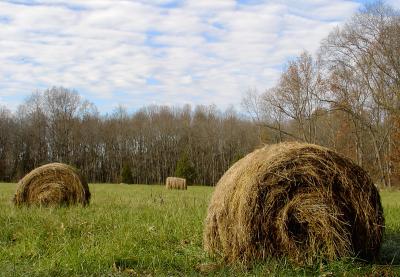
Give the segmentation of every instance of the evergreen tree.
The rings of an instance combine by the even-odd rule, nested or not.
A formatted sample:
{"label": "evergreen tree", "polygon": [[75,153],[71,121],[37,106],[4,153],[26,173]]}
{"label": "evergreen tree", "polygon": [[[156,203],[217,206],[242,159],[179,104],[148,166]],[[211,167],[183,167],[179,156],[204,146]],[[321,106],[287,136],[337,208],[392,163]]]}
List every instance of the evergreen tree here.
{"label": "evergreen tree", "polygon": [[131,169],[129,165],[129,164],[126,163],[123,167],[121,174],[121,181],[122,183],[131,184],[133,183],[133,178]]}
{"label": "evergreen tree", "polygon": [[189,159],[187,154],[185,152],[178,161],[175,171],[175,176],[178,177],[185,178],[188,184],[193,184],[194,181],[196,177],[196,172],[194,167]]}

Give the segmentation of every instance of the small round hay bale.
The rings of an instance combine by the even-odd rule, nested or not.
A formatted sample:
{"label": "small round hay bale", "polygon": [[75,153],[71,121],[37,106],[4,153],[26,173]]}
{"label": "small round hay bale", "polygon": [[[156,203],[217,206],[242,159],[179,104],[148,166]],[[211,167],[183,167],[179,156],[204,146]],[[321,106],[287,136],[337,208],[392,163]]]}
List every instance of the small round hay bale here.
{"label": "small round hay bale", "polygon": [[44,165],[33,170],[21,179],[17,185],[17,189],[14,198],[14,202],[16,206],[27,205],[37,205],[48,206],[65,205],[78,204],[87,205],[91,197],[88,185],[86,181],[80,173],[74,168],[68,165],[60,163],[52,163],[50,164]]}
{"label": "small round hay bale", "polygon": [[275,145],[267,146],[251,153],[233,165],[220,179],[211,200],[205,222],[204,237],[203,241],[205,250],[212,254],[220,255],[228,262],[240,261],[245,263],[270,257],[286,257],[295,264],[310,265],[320,261],[331,261],[342,257],[355,256],[368,260],[374,260],[378,255],[382,238],[384,219],[379,193],[366,171],[347,158],[329,149],[311,144],[291,143],[283,143]]}
{"label": "small round hay bale", "polygon": [[175,189],[186,190],[187,188],[187,186],[186,179],[182,178],[174,177],[167,177],[166,182],[166,188],[169,189]]}

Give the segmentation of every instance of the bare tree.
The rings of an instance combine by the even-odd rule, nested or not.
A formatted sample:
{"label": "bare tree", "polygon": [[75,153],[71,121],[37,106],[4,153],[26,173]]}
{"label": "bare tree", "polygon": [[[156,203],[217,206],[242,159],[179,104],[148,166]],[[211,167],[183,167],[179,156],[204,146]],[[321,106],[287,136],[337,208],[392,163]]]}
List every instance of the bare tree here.
{"label": "bare tree", "polygon": [[13,134],[13,121],[11,112],[5,106],[0,106],[0,164],[0,180],[4,180],[9,181],[11,177],[10,168],[6,168],[10,162],[10,154],[11,154],[9,150],[12,146]]}
{"label": "bare tree", "polygon": [[282,74],[277,86],[272,89],[265,97],[265,101],[278,110],[286,119],[295,121],[297,127],[297,132],[304,141],[315,143],[316,139],[317,129],[316,120],[318,115],[315,112],[322,107],[321,101],[319,96],[324,92],[324,84],[320,72],[320,65],[318,61],[314,61],[310,54],[303,52],[296,60],[290,61],[287,68]]}
{"label": "bare tree", "polygon": [[[323,55],[330,72],[331,100],[324,99],[335,107],[351,115],[356,132],[358,155],[357,159],[360,164],[364,164],[365,156],[362,149],[366,149],[364,133],[370,137],[376,162],[378,166],[381,182],[386,186],[390,186],[390,176],[391,160],[386,158],[390,155],[393,142],[389,140],[392,136],[393,124],[391,119],[393,113],[399,113],[399,62],[398,58],[399,50],[399,14],[383,3],[379,2],[357,13],[343,28],[337,28],[322,44]],[[367,154],[371,151],[363,151]]]}

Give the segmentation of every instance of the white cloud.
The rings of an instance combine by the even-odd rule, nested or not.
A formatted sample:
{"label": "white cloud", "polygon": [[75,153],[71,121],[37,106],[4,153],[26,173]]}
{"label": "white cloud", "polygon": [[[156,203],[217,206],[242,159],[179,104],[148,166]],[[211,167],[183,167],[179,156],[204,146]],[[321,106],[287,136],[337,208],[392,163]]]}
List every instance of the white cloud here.
{"label": "white cloud", "polygon": [[[30,6],[4,1],[0,3],[0,100],[15,103],[16,99],[20,101],[32,91],[55,85],[78,89],[87,98],[105,108],[112,109],[100,99],[106,99],[108,103],[120,103],[140,107],[147,104],[182,104],[186,103],[215,104],[222,107],[240,103],[242,93],[251,86],[262,90],[272,85],[278,78],[283,62],[305,50],[315,52],[320,42],[338,22],[342,22],[352,14],[359,4],[344,0],[294,1],[267,1],[254,5],[239,4],[233,0],[197,0],[183,1],[161,0],[148,1],[96,0],[88,1],[36,0]],[[157,80],[149,84],[149,79]]]}
{"label": "white cloud", "polygon": [[388,0],[387,3],[391,5],[393,7],[397,9],[400,9],[400,1],[396,0]]}

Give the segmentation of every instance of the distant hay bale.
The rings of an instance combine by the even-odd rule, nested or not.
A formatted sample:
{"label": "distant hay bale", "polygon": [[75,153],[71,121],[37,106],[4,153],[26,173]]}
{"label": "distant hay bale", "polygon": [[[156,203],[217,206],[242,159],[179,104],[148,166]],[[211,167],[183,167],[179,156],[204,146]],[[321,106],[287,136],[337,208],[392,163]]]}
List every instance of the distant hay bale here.
{"label": "distant hay bale", "polygon": [[186,190],[187,188],[187,186],[186,179],[182,178],[174,177],[167,177],[166,182],[166,188],[169,189],[175,189]]}
{"label": "distant hay bale", "polygon": [[79,204],[88,205],[90,198],[90,194],[88,185],[86,181],[78,171],[69,165],[58,163],[53,163],[44,165],[33,170],[21,179],[18,184],[14,198],[14,202],[16,206],[25,205],[41,205],[46,206]]}
{"label": "distant hay bale", "polygon": [[209,206],[204,229],[204,249],[210,253],[222,256],[228,262],[240,261],[245,263],[270,257],[286,257],[294,263],[302,265],[312,265],[319,261],[331,261],[342,257],[355,256],[370,261],[375,259],[378,255],[382,239],[384,220],[379,193],[368,174],[360,167],[347,158],[329,149],[311,144],[291,143],[283,143],[264,147],[251,153],[233,165],[219,180]]}

